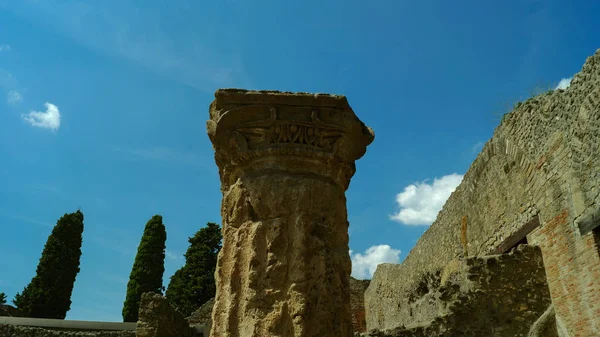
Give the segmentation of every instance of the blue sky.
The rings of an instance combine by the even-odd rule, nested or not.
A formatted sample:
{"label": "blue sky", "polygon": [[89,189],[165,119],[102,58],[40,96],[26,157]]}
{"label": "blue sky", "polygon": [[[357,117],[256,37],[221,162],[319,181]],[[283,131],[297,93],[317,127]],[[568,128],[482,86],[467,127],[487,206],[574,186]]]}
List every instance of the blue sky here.
{"label": "blue sky", "polygon": [[510,105],[528,96],[536,87],[550,88],[579,71],[585,59],[600,47],[597,22],[600,3],[589,1],[381,1],[204,1],[108,0],[102,1],[0,0],[0,255],[0,288],[10,299],[31,280],[47,237],[59,216],[81,208],[85,215],[83,253],[68,319],[119,321],[128,277],[145,222],[154,214],[162,214],[168,233],[165,281],[182,265],[188,238],[209,221],[221,223],[219,179],[205,125],[215,89],[225,87],[345,94],[359,117],[376,132],[376,139],[360,161],[347,194],[354,276],[368,279],[378,262],[403,260],[461,178]]}

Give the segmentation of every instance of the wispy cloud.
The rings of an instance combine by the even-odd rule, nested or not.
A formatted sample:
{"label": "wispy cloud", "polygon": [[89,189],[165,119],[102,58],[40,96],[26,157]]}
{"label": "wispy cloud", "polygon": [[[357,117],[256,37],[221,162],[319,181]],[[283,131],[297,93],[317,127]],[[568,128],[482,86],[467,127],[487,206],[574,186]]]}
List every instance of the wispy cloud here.
{"label": "wispy cloud", "polygon": [[10,45],[6,44],[0,44],[0,52],[9,51],[12,49]]}
{"label": "wispy cloud", "polygon": [[32,126],[37,127],[48,129],[55,131],[59,129],[61,121],[61,115],[59,110],[57,106],[48,102],[44,104],[46,111],[32,111],[27,114],[23,114],[22,118]]}
{"label": "wispy cloud", "polygon": [[555,88],[555,90],[563,89],[562,90],[569,88],[567,87],[569,87],[572,80],[572,77],[568,77],[570,78],[565,78],[561,79]]}
{"label": "wispy cloud", "polygon": [[167,249],[166,251],[165,249],[165,255],[167,259],[176,261],[177,260],[183,260],[183,255],[176,253],[173,252]]}
{"label": "wispy cloud", "polygon": [[438,178],[435,178],[433,182],[429,184],[425,181],[418,183],[411,184],[404,188],[403,192],[397,194],[396,201],[400,208],[398,212],[390,217],[391,219],[402,223],[406,225],[430,225],[434,220],[448,198],[462,180],[463,176],[455,173]]}
{"label": "wispy cloud", "polygon": [[23,98],[21,94],[18,91],[14,90],[10,90],[7,94],[7,103],[10,105],[16,105],[22,102]]}
{"label": "wispy cloud", "polygon": [[116,151],[125,154],[134,158],[146,160],[165,161],[186,165],[201,167],[207,167],[206,159],[199,156],[197,153],[181,151],[175,149],[163,146],[155,146],[157,147],[141,148],[127,148],[119,147],[115,148]]}
{"label": "wispy cloud", "polygon": [[125,276],[116,274],[108,272],[98,271],[97,274],[98,277],[106,281],[119,284],[127,284],[128,280],[129,279]]}
{"label": "wispy cloud", "polygon": [[368,248],[363,254],[359,253],[355,253],[351,250],[350,252],[352,264],[352,276],[357,279],[368,279],[372,277],[378,265],[382,263],[399,263],[400,259],[399,258],[401,251],[390,247],[389,245],[378,245]]}
{"label": "wispy cloud", "polygon": [[94,228],[94,235],[90,235],[90,240],[95,244],[100,246],[109,251],[117,253],[124,257],[133,259],[136,254],[137,245],[139,242],[139,237],[135,237],[130,233],[119,228],[93,225],[87,225],[88,230]]}
{"label": "wispy cloud", "polygon": [[[94,1],[62,2],[39,0],[24,0],[8,8],[33,24],[44,26],[72,39],[81,45],[105,54],[109,54],[129,60],[156,73],[179,82],[207,92],[212,92],[218,87],[248,86],[247,76],[240,55],[235,52],[235,44],[228,44],[225,49],[217,40],[210,38],[199,40],[196,33],[182,32],[176,35],[170,34],[161,27],[162,19],[172,6],[163,5],[153,6],[137,5],[129,1],[111,2]],[[211,30],[209,20],[199,20],[205,24],[207,30]],[[196,5],[190,3],[191,8]]]}
{"label": "wispy cloud", "polygon": [[17,87],[17,81],[15,77],[8,71],[0,68],[0,87],[2,87],[8,90],[11,90]]}
{"label": "wispy cloud", "polygon": [[476,154],[479,153],[485,144],[483,141],[479,141],[481,142],[478,142],[471,147],[471,152],[472,154]]}
{"label": "wispy cloud", "polygon": [[19,214],[0,208],[0,216],[12,219],[14,220],[21,221],[31,224],[49,228],[51,228],[55,226],[51,223],[39,220],[25,215]]}

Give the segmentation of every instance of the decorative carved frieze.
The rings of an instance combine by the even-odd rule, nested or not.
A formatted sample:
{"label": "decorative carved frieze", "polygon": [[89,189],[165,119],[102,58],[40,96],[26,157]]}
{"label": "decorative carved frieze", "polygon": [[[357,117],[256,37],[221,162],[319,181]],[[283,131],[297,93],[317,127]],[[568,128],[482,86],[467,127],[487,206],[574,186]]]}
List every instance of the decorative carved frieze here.
{"label": "decorative carved frieze", "polygon": [[260,166],[274,171],[282,167],[291,167],[300,172],[315,174],[335,181],[345,187],[354,173],[354,162],[364,154],[367,146],[374,140],[373,131],[364,125],[356,116],[344,96],[297,94],[274,92],[236,91],[230,89],[217,91],[215,99],[210,108],[211,119],[207,122],[207,131],[215,150],[215,157],[224,187],[232,184],[246,170],[254,171]]}
{"label": "decorative carved frieze", "polygon": [[302,149],[312,152],[321,152],[331,154],[336,153],[339,141],[345,132],[345,128],[331,123],[325,123],[318,117],[319,111],[313,110],[309,121],[290,120],[279,118],[275,107],[269,107],[270,116],[265,119],[247,122],[229,133],[230,147],[238,149],[239,159],[244,160],[254,157],[257,153],[248,153],[248,151],[259,151],[263,152],[269,148],[275,149],[282,148],[294,148],[299,150],[293,151],[271,151],[267,154],[293,154],[305,151],[297,151]]}
{"label": "decorative carved frieze", "polygon": [[334,124],[326,123],[320,120],[316,109],[312,111],[310,122],[306,122],[278,119],[276,107],[269,108],[270,114],[269,118],[253,122],[246,123],[235,131],[233,131],[234,137],[237,137],[237,133],[241,134],[245,139],[247,143],[248,149],[258,149],[277,144],[292,144],[303,145],[329,152],[333,151],[337,142],[344,133],[344,128]]}

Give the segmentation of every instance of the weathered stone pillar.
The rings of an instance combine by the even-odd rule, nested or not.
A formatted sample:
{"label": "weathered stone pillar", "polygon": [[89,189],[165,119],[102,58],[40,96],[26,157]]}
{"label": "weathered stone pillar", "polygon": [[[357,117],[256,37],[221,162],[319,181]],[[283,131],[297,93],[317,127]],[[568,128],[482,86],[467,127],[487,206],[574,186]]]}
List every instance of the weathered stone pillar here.
{"label": "weathered stone pillar", "polygon": [[223,247],[219,255],[216,276],[217,288],[211,333],[212,337],[262,337],[271,336],[292,337],[347,337],[352,335],[349,283],[351,268],[348,241],[348,227],[345,192],[355,171],[354,161],[363,156],[367,146],[374,140],[374,133],[356,117],[344,96],[268,91],[249,91],[233,89],[217,90],[210,108],[210,119],[207,123],[207,131],[215,149],[215,159],[219,169],[223,197],[221,209],[223,225]]}

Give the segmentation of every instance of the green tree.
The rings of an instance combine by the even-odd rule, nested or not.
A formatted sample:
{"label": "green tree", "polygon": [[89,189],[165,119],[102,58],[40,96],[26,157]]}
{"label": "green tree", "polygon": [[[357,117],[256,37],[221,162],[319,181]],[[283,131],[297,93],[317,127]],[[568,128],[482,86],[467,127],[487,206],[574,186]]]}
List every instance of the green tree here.
{"label": "green tree", "polygon": [[162,294],[163,286],[164,261],[165,255],[166,230],[160,215],[155,215],[146,224],[138,249],[128,283],[126,297],[122,313],[124,322],[136,322],[138,319],[138,311],[142,293],[151,292]]}
{"label": "green tree", "polygon": [[0,305],[2,305],[6,303],[6,296],[4,292],[0,292]]}
{"label": "green tree", "polygon": [[184,266],[177,270],[171,278],[166,293],[166,297],[174,307],[187,317],[194,311],[207,301],[215,296],[216,287],[214,277],[217,261],[217,256],[222,244],[222,237],[221,230],[218,224],[208,222],[206,227],[200,229],[193,237],[188,239],[190,245],[185,254],[186,261]]}
{"label": "green tree", "polygon": [[78,210],[77,212],[66,214],[59,219],[47,240],[37,267],[36,274],[22,292],[16,294],[13,302],[16,306],[26,317],[42,318],[65,319],[66,313],[70,310],[72,290],[78,273],[80,263],[84,215]]}

